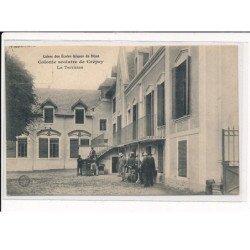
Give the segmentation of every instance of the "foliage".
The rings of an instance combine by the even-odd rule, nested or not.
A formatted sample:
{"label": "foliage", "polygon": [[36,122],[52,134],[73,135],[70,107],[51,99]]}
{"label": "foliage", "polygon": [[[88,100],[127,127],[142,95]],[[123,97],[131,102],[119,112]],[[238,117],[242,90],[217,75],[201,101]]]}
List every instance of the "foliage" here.
{"label": "foliage", "polygon": [[22,134],[26,129],[28,125],[34,121],[36,115],[33,108],[36,104],[36,97],[33,88],[33,78],[31,74],[26,70],[23,63],[17,58],[6,52],[5,61],[5,68],[6,90],[6,126],[7,140],[15,140],[17,136]]}

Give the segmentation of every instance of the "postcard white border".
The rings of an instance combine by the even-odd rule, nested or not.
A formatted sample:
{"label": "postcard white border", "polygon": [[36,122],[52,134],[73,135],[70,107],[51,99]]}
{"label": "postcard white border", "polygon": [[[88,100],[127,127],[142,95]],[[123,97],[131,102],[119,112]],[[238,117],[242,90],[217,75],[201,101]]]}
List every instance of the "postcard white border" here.
{"label": "postcard white border", "polygon": [[197,45],[204,44],[208,45],[223,44],[239,44],[239,109],[240,123],[239,121],[240,137],[240,195],[236,196],[221,195],[203,196],[196,195],[194,196],[31,196],[6,196],[6,172],[5,142],[6,144],[5,126],[4,122],[6,118],[5,111],[5,87],[2,83],[1,90],[2,108],[1,113],[2,119],[1,130],[3,136],[1,138],[2,148],[2,156],[1,160],[2,170],[2,196],[4,201],[13,200],[18,200],[22,201],[29,200],[55,200],[59,201],[66,200],[79,201],[77,200],[92,201],[168,201],[177,202],[203,201],[216,202],[220,201],[231,202],[247,201],[247,194],[249,193],[247,189],[247,177],[248,149],[248,85],[249,51],[250,34],[240,33],[235,34],[233,33],[168,33],[4,33],[2,37],[2,55],[1,59],[3,65],[1,74],[2,82],[5,82],[4,75],[4,46],[9,45],[29,45],[33,44],[46,46],[53,45],[76,45],[111,46],[118,45],[116,46],[143,45],[165,45],[188,44]]}

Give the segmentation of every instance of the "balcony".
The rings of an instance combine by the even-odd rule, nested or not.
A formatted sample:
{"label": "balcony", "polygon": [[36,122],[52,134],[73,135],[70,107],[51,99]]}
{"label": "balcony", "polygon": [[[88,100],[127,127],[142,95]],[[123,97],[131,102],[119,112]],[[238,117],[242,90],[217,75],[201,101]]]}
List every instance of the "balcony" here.
{"label": "balcony", "polygon": [[123,128],[122,128],[115,133],[113,135],[113,146],[117,146],[129,144],[129,143],[155,139],[165,139],[165,125],[160,125],[160,126],[157,124],[164,124],[164,123],[161,118],[160,120],[158,116],[159,115],[147,115],[128,125]]}

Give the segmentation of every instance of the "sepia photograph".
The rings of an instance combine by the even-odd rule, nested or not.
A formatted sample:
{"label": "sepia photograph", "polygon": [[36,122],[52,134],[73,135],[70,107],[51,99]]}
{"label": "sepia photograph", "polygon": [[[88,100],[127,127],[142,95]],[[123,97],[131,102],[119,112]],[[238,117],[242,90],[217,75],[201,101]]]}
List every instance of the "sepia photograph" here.
{"label": "sepia photograph", "polygon": [[220,196],[226,195],[235,196],[240,195],[239,132],[238,78],[239,60],[239,43],[196,44],[198,43],[161,44],[150,43],[116,45],[112,43],[103,45],[67,44],[44,44],[5,44],[4,51],[5,104],[6,110],[5,167],[6,197],[59,196],[197,196],[203,195]]}

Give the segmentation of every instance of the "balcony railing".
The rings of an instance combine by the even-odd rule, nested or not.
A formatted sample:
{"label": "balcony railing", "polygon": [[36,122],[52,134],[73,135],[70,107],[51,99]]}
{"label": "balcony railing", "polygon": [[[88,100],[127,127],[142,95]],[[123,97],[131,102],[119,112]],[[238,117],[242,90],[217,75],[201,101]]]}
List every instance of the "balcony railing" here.
{"label": "balcony railing", "polygon": [[126,126],[122,128],[117,130],[117,132],[113,134],[113,145],[116,146],[126,144],[133,142],[149,139],[164,139],[165,137],[165,124],[163,124],[162,119],[158,119],[158,115],[147,115]]}

